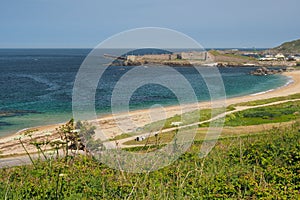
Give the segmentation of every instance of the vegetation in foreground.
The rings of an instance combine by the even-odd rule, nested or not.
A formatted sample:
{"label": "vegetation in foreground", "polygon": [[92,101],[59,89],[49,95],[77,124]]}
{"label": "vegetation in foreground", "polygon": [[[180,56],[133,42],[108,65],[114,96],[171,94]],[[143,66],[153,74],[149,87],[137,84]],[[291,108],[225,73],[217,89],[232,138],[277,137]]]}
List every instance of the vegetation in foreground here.
{"label": "vegetation in foreground", "polygon": [[[69,155],[65,158],[48,159],[44,161],[35,161],[35,165],[23,166],[0,170],[0,196],[4,199],[218,199],[253,199],[257,198],[270,199],[300,199],[300,123],[295,123],[289,127],[273,129],[262,135],[229,138],[218,141],[214,149],[204,158],[199,157],[201,142],[196,142],[189,150],[170,166],[157,171],[140,174],[133,174],[111,169],[99,163],[90,156],[86,155]],[[135,151],[147,151],[147,149],[135,148]]]}

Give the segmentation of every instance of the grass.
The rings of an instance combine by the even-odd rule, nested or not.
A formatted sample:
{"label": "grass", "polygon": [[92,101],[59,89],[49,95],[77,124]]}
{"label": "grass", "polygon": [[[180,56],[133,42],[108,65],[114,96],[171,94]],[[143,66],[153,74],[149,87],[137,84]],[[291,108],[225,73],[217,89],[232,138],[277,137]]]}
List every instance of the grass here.
{"label": "grass", "polygon": [[[154,122],[143,127],[144,132],[155,131],[153,130],[157,131],[161,129],[161,128],[164,129],[172,128],[172,122],[182,122],[182,125],[186,125],[201,121],[204,121],[210,119],[212,114],[212,110],[210,109],[204,109],[202,110],[198,110],[190,112],[184,113],[181,115],[176,115],[173,117],[168,118],[165,120]],[[216,109],[215,112],[216,115],[221,113],[226,110],[223,108],[219,108],[221,109]]]}
{"label": "grass", "polygon": [[261,124],[274,123],[285,122],[297,119],[300,117],[299,113],[300,107],[300,101],[296,101],[292,102],[288,102],[280,104],[250,109],[242,111],[228,115],[225,120],[225,126],[240,126],[257,125]]}
{"label": "grass", "polygon": [[182,122],[182,126],[208,120],[226,111],[231,111],[235,109],[233,106],[229,106],[225,109],[226,108],[220,108],[214,109],[214,111],[211,110],[213,109],[205,109],[188,112],[181,115],[176,115],[165,120],[156,121],[146,125],[139,130],[135,132],[122,134],[111,139],[112,141],[126,138],[131,137],[135,135],[152,132],[159,131],[165,129],[172,128],[172,122]]}
{"label": "grass", "polygon": [[[230,114],[226,116],[225,121],[225,130],[230,130],[230,127],[246,126],[252,129],[255,127],[250,127],[248,126],[254,125],[269,124],[289,122],[300,118],[300,112],[299,114],[300,106],[300,101],[296,101],[292,102],[289,102],[268,106],[250,109]],[[174,139],[175,131],[170,131],[170,132],[159,134],[158,138],[153,136],[149,137],[146,141],[136,141],[132,140],[124,143],[124,145],[143,145],[148,144],[150,145],[157,144],[157,142],[163,143],[167,143]],[[199,128],[196,135],[195,140],[203,140],[207,132],[207,128],[210,123],[204,123],[199,125]],[[274,102],[274,99],[268,99],[267,102]],[[209,114],[204,117],[206,119],[210,119]],[[227,137],[231,134],[223,134],[223,137]],[[234,110],[232,106],[226,109],[229,110]],[[187,129],[183,129],[183,131],[189,131],[188,127]],[[243,133],[236,133],[236,135],[244,134]],[[291,96],[296,98],[298,95]],[[174,119],[173,117],[169,120]],[[239,128],[243,130],[243,128]]]}
{"label": "grass", "polygon": [[253,101],[240,103],[232,105],[232,106],[236,107],[237,106],[253,106],[262,105],[275,102],[288,100],[299,99],[300,99],[300,93],[296,93],[298,94],[295,94],[287,96],[281,97],[277,97],[266,99]]}
{"label": "grass", "polygon": [[[67,162],[63,159],[53,159],[46,162],[36,161],[36,169],[31,165],[4,169],[0,169],[0,196],[7,199],[299,199],[300,181],[299,173],[300,169],[300,124],[296,123],[288,127],[273,129],[261,135],[238,137],[219,140],[213,150],[204,158],[198,157],[201,147],[201,142],[197,142],[184,154],[172,164],[160,170],[141,174],[133,174],[111,169],[99,163],[90,156],[69,157]],[[140,151],[141,147],[134,150]]]}
{"label": "grass", "polygon": [[[283,123],[274,123],[255,125],[247,126],[223,127],[222,131],[219,137],[219,139],[221,139],[233,137],[241,137],[247,135],[252,135],[265,134],[265,132],[274,128],[279,127],[284,127],[289,126],[289,125],[294,122],[287,122]],[[128,141],[123,144],[126,145],[148,145],[165,144],[170,142],[174,139],[175,133],[175,131],[172,131],[157,135],[160,137],[156,138],[154,135],[146,139],[148,140],[139,141],[139,142],[134,140]],[[208,127],[202,127],[197,130],[194,140],[195,141],[203,141],[207,135],[208,129]],[[184,132],[185,131],[189,131],[184,129],[183,134]]]}
{"label": "grass", "polygon": [[[240,126],[258,125],[262,124],[275,123],[279,123],[291,121],[295,120],[300,118],[299,112],[300,108],[300,101],[292,101],[290,102],[286,102],[284,103],[267,106],[255,108],[252,108],[227,115],[225,119],[225,126],[235,127]],[[199,127],[208,127],[210,123],[203,123],[205,124],[200,124]]]}
{"label": "grass", "polygon": [[275,48],[272,50],[279,51],[282,53],[292,53],[299,52],[300,50],[300,40],[293,40],[295,41],[286,42]]}
{"label": "grass", "polygon": [[[230,114],[226,116],[224,125],[228,128],[229,127],[246,126],[266,124],[280,123],[292,121],[298,119],[300,116],[298,111],[300,110],[300,101],[296,101],[292,102],[288,102],[280,104],[263,107],[255,108],[250,109]],[[164,143],[170,142],[174,137],[176,131],[171,131],[166,133],[160,134],[158,138],[151,136],[147,140],[143,141],[136,141],[132,140],[124,143],[124,145],[143,145],[148,144],[150,145],[157,144],[157,142]],[[263,104],[286,100],[289,98],[292,99],[297,99],[300,97],[300,93],[286,97],[282,97],[269,99],[250,102],[247,103],[248,106],[262,105]],[[209,126],[209,123],[204,123],[199,125],[200,129],[198,130],[196,135],[195,140],[203,140],[207,132],[207,128],[204,128]],[[202,120],[198,120],[203,121],[207,120],[211,118],[210,114],[211,110],[207,109],[202,111]],[[179,120],[179,116],[175,116],[166,120],[164,128],[169,128],[172,126],[166,126],[166,124],[170,125],[174,121]],[[234,106],[242,106],[240,105],[232,105],[225,110],[230,111],[234,110]],[[152,125],[156,125],[157,122],[150,124],[145,127],[151,127]],[[143,129],[148,131],[152,129],[149,128],[147,129]],[[185,125],[191,122],[185,122],[184,125]],[[217,112],[216,115],[221,113],[222,112]],[[227,137],[228,135],[224,136]]]}
{"label": "grass", "polygon": [[[225,130],[208,156],[204,158],[199,158],[203,137],[208,128],[199,128],[193,145],[172,164],[160,170],[138,174],[129,173],[119,170],[115,170],[101,164],[90,155],[67,155],[66,157],[50,158],[45,161],[35,160],[33,165],[0,169],[0,196],[4,199],[300,199],[300,123],[296,122],[289,124],[283,123],[280,127],[280,123],[294,120],[299,118],[299,111],[300,101],[295,101],[269,106],[251,109],[235,113],[226,117],[226,125]],[[160,139],[152,137],[141,147],[136,147],[125,150],[142,153],[146,153],[161,148],[164,142],[170,141],[174,136],[174,132],[159,134]],[[249,125],[258,124],[268,124],[277,122],[278,126],[269,130],[261,129],[255,129]],[[195,112],[188,113],[193,120],[195,116],[200,120],[211,119],[210,110],[205,110],[202,114],[202,118]],[[248,125],[252,132],[251,134],[247,131],[248,127],[243,126],[244,130],[236,134],[234,132],[240,125]],[[172,121],[179,121],[178,115],[164,122],[164,126],[168,127]],[[235,108],[231,107],[226,110],[232,110]],[[87,130],[94,130],[91,126]],[[189,131],[188,127],[183,131]]]}
{"label": "grass", "polygon": [[[234,134],[230,134],[230,132],[237,132],[234,130],[230,130],[230,127],[246,126],[252,129],[256,127],[250,127],[251,125],[272,124],[272,126],[276,126],[276,123],[282,123],[292,121],[298,119],[300,116],[298,112],[300,108],[300,101],[296,101],[294,102],[289,102],[276,105],[250,109],[231,114],[225,117],[225,127],[221,136],[222,137],[229,137],[243,135],[245,130],[244,128],[240,128],[243,132],[238,132]],[[154,145],[158,143],[163,144],[172,141],[175,135],[175,131],[170,131],[170,132],[159,134],[158,138],[153,136],[149,137],[147,140],[141,141],[136,141],[132,140],[124,143],[124,145]],[[205,123],[198,126],[201,128],[199,128],[195,137],[195,141],[199,141],[205,138],[207,132],[207,128],[204,128],[209,126],[209,123]],[[262,105],[259,103],[266,102],[270,103],[272,102],[281,101],[286,99],[286,97],[281,98],[275,98],[253,102],[248,102],[252,105]],[[288,96],[293,99],[297,99],[299,94]],[[232,105],[226,110],[234,110]],[[203,118],[209,119],[208,114]],[[248,135],[252,130],[247,130]],[[225,135],[224,132],[228,132]],[[183,129],[188,132],[188,130]]]}
{"label": "grass", "polygon": [[229,54],[221,53],[215,50],[211,50],[213,51],[209,51],[212,55],[218,57],[218,56],[230,58],[234,58],[239,59],[245,61],[257,61],[257,59],[251,57],[243,56],[244,55]]}
{"label": "grass", "polygon": [[131,134],[127,133],[123,133],[125,134],[118,135],[111,139],[109,140],[111,141],[118,140],[130,137],[133,135]]}

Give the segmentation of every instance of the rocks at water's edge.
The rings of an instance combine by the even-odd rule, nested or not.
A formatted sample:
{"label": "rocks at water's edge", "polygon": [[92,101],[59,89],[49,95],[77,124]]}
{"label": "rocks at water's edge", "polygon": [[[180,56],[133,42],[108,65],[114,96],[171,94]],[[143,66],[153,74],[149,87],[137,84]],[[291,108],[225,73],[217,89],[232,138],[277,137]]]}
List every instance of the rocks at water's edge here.
{"label": "rocks at water's edge", "polygon": [[278,74],[283,72],[283,69],[276,70],[274,69],[269,69],[265,67],[261,67],[255,70],[250,72],[251,75],[263,76],[268,75]]}

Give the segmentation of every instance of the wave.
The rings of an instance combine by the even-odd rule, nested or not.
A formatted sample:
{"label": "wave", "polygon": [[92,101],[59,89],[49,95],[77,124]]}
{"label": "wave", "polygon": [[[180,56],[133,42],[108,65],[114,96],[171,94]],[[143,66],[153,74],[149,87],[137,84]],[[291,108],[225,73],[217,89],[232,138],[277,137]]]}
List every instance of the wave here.
{"label": "wave", "polygon": [[255,96],[267,93],[275,90],[278,89],[277,87],[276,89],[272,89],[265,91],[252,94],[249,95],[251,96]]}
{"label": "wave", "polygon": [[251,96],[255,96],[263,94],[274,91],[275,90],[280,89],[294,83],[294,80],[291,78],[293,77],[287,76],[288,79],[286,83],[282,86],[272,89],[265,91],[260,92],[249,95]]}
{"label": "wave", "polygon": [[294,83],[294,81],[292,77],[291,76],[287,76],[288,80],[286,84],[283,86],[282,87],[288,86],[289,85],[293,83]]}

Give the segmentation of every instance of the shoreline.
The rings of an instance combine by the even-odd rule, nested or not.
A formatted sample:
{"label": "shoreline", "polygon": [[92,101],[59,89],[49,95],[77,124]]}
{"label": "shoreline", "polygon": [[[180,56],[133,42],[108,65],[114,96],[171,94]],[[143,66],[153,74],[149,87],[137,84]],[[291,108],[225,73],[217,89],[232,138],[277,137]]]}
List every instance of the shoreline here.
{"label": "shoreline", "polygon": [[293,77],[289,76],[285,76],[290,79],[288,81],[285,85],[284,85],[276,88],[265,91],[252,94],[248,95],[250,96],[254,96],[262,94],[265,94],[269,92],[275,91],[288,86],[294,83]]}
{"label": "shoreline", "polygon": [[[184,105],[184,108],[179,105],[164,107],[162,108],[146,109],[131,111],[128,113],[121,113],[116,116],[110,114],[102,116],[99,120],[99,118],[91,122],[101,127],[101,131],[106,135],[107,139],[112,138],[125,132],[130,132],[135,131],[136,127],[141,127],[154,121],[157,121],[167,118],[171,117],[177,114],[181,114],[183,109],[186,112],[195,110],[200,109],[211,108],[211,101],[207,101],[205,102],[200,102],[193,104]],[[284,72],[282,75],[289,77],[291,79],[283,86],[271,90],[249,95],[229,98],[230,99],[225,99],[225,106],[245,102],[271,98],[276,97],[287,96],[293,94],[300,93],[300,71],[293,71],[291,72]],[[54,133],[55,129],[65,123],[58,123],[60,124],[55,124],[43,126],[31,127],[23,129],[11,135],[5,136],[0,138],[0,156],[6,155],[10,154],[10,155],[23,153],[25,151],[19,146],[21,146],[15,138],[21,135],[27,130],[39,129],[33,134],[33,138],[40,138],[45,137],[50,135],[54,137]],[[151,117],[151,112],[153,115],[153,112],[162,114],[153,120]],[[122,124],[121,128],[118,127],[118,124]],[[29,149],[29,152],[33,151],[35,149]]]}

